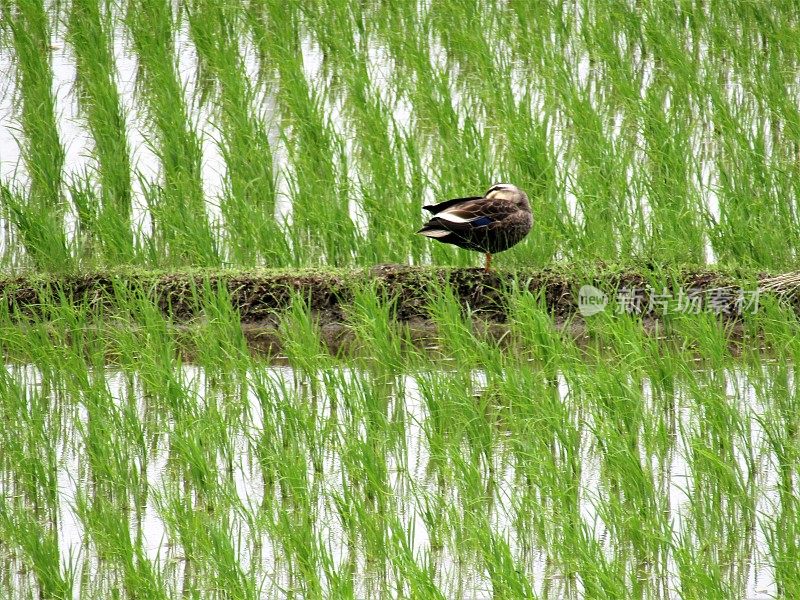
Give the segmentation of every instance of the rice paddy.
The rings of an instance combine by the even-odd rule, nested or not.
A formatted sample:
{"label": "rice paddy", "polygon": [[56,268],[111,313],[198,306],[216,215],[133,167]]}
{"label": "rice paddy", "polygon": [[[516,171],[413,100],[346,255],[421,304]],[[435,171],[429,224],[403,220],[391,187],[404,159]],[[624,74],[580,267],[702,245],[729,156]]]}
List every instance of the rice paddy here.
{"label": "rice paddy", "polygon": [[[770,293],[732,315],[684,304],[676,283],[686,268],[732,273],[754,293],[764,274],[796,270],[800,222],[796,201],[800,187],[800,11],[794,2],[385,2],[240,0],[0,1],[0,274],[7,280],[79,282],[72,287],[44,286],[22,306],[4,285],[0,313],[0,598],[792,598],[800,596],[800,404],[794,370],[800,356],[797,306]],[[492,263],[511,284],[472,272],[481,256],[416,237],[424,203],[483,192],[496,181],[511,181],[529,194],[535,221],[529,237]],[[261,316],[274,326],[281,348],[263,356],[247,344],[239,285],[212,285],[212,273],[290,277],[317,271],[349,292],[335,313],[350,335],[347,346],[331,353],[315,298],[294,290]],[[580,284],[633,266],[649,273],[662,310],[643,327],[644,315],[623,310],[611,289],[596,314],[563,315],[524,277],[534,269],[562,269]],[[401,294],[371,282],[372,269],[387,264],[457,267],[462,287],[445,278],[412,300],[434,332],[424,348],[412,337]],[[126,284],[126,274],[168,278],[190,271],[206,282],[165,300],[150,288]],[[503,302],[502,335],[485,335],[479,293]],[[83,277],[103,280],[102,292],[77,294]],[[586,330],[579,343],[562,319]],[[471,299],[461,288],[473,279],[477,292]]]}

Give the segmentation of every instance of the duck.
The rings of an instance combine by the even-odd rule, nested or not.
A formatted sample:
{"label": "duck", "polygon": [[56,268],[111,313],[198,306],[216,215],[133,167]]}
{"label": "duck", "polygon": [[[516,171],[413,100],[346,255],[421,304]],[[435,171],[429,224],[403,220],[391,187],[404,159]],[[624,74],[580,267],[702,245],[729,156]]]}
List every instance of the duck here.
{"label": "duck", "polygon": [[492,255],[509,249],[524,239],[533,226],[533,217],[527,194],[515,185],[507,183],[496,183],[489,188],[484,195],[452,199],[436,204],[422,207],[434,216],[416,233],[443,243],[452,244],[465,249],[485,253],[485,271],[490,272]]}

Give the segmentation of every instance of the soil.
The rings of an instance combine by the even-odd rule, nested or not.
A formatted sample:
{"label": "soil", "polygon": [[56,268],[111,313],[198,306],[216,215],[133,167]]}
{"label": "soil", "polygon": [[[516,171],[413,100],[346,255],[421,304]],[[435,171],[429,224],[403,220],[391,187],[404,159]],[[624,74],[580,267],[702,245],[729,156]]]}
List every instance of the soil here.
{"label": "soil", "polygon": [[508,317],[507,290],[524,289],[540,295],[557,326],[567,323],[580,336],[582,322],[578,315],[578,290],[586,284],[603,291],[612,302],[623,293],[636,300],[629,303],[628,309],[641,315],[645,324],[658,319],[658,303],[649,296],[668,290],[684,290],[696,296],[701,307],[713,301],[716,311],[724,317],[735,319],[737,298],[743,289],[753,289],[757,284],[752,278],[720,271],[688,268],[677,271],[662,271],[652,266],[635,269],[617,269],[594,265],[588,276],[575,269],[559,268],[485,272],[479,268],[449,268],[415,267],[389,264],[361,270],[277,271],[199,271],[179,273],[159,273],[139,271],[52,276],[21,276],[0,280],[0,301],[13,317],[22,321],[48,319],[48,306],[66,303],[114,313],[120,291],[133,292],[152,299],[178,330],[188,328],[204,316],[203,302],[204,290],[225,289],[240,317],[244,333],[254,347],[267,350],[279,345],[276,327],[282,313],[296,294],[306,299],[330,346],[338,347],[348,339],[345,317],[346,308],[358,286],[372,283],[380,293],[393,300],[396,321],[408,325],[414,337],[426,339],[434,334],[428,310],[430,296],[447,284],[475,322],[481,322],[486,332],[501,335]]}

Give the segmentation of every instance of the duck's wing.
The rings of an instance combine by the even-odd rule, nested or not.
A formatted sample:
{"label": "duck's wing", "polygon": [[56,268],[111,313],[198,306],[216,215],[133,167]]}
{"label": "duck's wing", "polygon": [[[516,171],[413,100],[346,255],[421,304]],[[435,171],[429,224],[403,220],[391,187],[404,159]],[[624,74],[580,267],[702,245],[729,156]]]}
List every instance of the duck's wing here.
{"label": "duck's wing", "polygon": [[492,222],[491,218],[481,212],[481,206],[486,202],[483,197],[450,200],[431,207],[425,207],[434,212],[434,216],[417,232],[430,237],[442,237],[448,232],[462,233],[475,228],[487,226]]}
{"label": "duck's wing", "polygon": [[442,210],[438,210],[439,204],[430,222],[442,220],[451,223],[468,223],[474,227],[489,225],[502,220],[518,210],[514,204],[504,199],[489,199],[481,198],[463,199],[448,206]]}
{"label": "duck's wing", "polygon": [[514,212],[515,208],[512,203],[502,200],[488,200],[483,197],[461,199],[438,211],[417,233],[449,243],[459,244],[461,241],[468,240],[479,232],[494,229],[501,221]]}
{"label": "duck's wing", "polygon": [[458,198],[444,201],[434,205],[429,205],[423,206],[423,209],[435,215],[443,211],[461,204],[473,202],[477,200],[482,200],[483,196],[476,196],[472,197]]}

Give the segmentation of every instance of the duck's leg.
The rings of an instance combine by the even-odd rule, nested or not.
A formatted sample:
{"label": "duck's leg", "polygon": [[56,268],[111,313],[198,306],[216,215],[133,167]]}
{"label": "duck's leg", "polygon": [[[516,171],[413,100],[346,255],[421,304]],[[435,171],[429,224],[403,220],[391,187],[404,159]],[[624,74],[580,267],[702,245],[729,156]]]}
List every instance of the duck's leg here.
{"label": "duck's leg", "polygon": [[490,270],[491,261],[492,257],[491,253],[486,253],[485,258],[485,272],[489,272]]}

